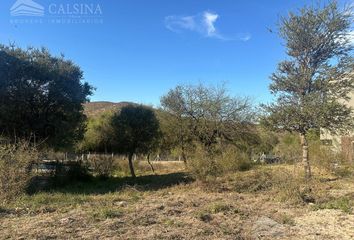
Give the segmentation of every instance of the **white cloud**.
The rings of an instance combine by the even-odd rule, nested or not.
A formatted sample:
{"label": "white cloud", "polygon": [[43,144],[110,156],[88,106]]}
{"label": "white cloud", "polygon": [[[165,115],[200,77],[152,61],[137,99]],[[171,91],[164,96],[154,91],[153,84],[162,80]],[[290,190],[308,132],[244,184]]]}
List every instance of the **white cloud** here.
{"label": "white cloud", "polygon": [[210,12],[204,12],[203,17],[203,21],[205,25],[208,37],[209,36],[215,36],[213,35],[217,34],[216,29],[214,25],[215,22],[218,18],[219,17],[218,14],[214,14]]}
{"label": "white cloud", "polygon": [[205,37],[218,39],[228,41],[232,40],[236,40],[247,41],[251,39],[251,35],[247,33],[248,34],[238,34],[238,37],[232,38],[234,37],[229,37],[224,35],[219,32],[215,24],[218,19],[219,19],[219,15],[210,11],[206,11],[197,15],[185,16],[181,16],[173,15],[165,17],[165,24],[166,28],[173,32],[180,33],[187,31],[191,31],[199,33]]}
{"label": "white cloud", "polygon": [[175,32],[179,32],[183,29],[185,29],[193,31],[195,30],[196,24],[193,16],[186,16],[182,17],[174,16],[167,16],[165,19],[165,26],[170,30]]}

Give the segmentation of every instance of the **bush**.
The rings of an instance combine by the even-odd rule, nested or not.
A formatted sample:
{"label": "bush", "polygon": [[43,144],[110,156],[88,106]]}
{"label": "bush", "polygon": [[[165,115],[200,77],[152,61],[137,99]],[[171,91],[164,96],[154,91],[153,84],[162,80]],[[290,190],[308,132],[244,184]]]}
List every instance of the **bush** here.
{"label": "bush", "polygon": [[210,154],[205,151],[200,147],[196,150],[192,159],[188,162],[188,166],[193,175],[198,179],[203,180],[207,180],[208,178],[212,178],[220,176],[227,173],[238,171],[244,171],[249,170],[252,166],[250,159],[247,154],[240,151],[233,147],[227,146],[223,152]]}
{"label": "bush", "polygon": [[276,199],[280,201],[296,204],[300,204],[314,202],[324,197],[322,189],[320,187],[319,180],[315,178],[309,181],[306,181],[303,175],[292,171],[286,167],[279,167],[275,168],[267,167],[261,167],[244,173],[235,175],[232,180],[234,188],[237,192],[249,192],[253,193],[265,191],[272,191]]}
{"label": "bush", "polygon": [[310,144],[310,161],[318,168],[331,173],[339,177],[348,177],[353,176],[353,168],[350,163],[348,163],[342,153],[343,152],[333,150],[333,148],[327,146],[321,145],[320,141],[315,141]]}
{"label": "bush", "polygon": [[249,156],[245,153],[233,147],[229,147],[224,150],[224,151],[220,157],[219,156],[218,163],[220,167],[221,167],[224,173],[228,172],[241,171],[246,171],[251,169],[252,165],[252,163]]}
{"label": "bush", "polygon": [[26,191],[32,177],[32,164],[38,160],[38,153],[36,149],[26,142],[21,142],[16,144],[6,144],[0,146],[0,197],[3,200],[10,200],[17,197],[17,196]]}
{"label": "bush", "polygon": [[[116,160],[116,174],[120,175],[121,176],[128,176],[130,175],[129,164],[127,159],[125,158],[127,157],[121,157]],[[136,161],[133,161],[133,164],[136,165]],[[137,170],[138,172],[138,169]]]}
{"label": "bush", "polygon": [[257,169],[252,171],[251,171],[244,174],[237,174],[234,179],[234,187],[237,192],[257,192],[265,190],[269,190],[273,185],[273,174],[267,169]]}
{"label": "bush", "polygon": [[353,166],[349,166],[343,165],[344,166],[340,166],[336,168],[335,168],[333,173],[337,176],[343,178],[348,177],[352,177],[354,173],[354,171]]}
{"label": "bush", "polygon": [[100,177],[110,177],[115,169],[116,169],[115,160],[115,158],[110,155],[92,155],[88,160],[90,168],[92,169],[94,174]]}
{"label": "bush", "polygon": [[274,150],[275,155],[279,157],[284,163],[295,163],[296,161],[300,161],[302,154],[302,150],[300,142],[299,136],[291,133],[283,133],[280,138],[279,142],[276,146]]}

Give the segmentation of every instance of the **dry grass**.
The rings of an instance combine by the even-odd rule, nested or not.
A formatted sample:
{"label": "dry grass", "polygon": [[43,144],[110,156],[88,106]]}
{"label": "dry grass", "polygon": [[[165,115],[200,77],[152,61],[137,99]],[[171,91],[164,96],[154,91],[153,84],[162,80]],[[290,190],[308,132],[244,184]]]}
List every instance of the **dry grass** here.
{"label": "dry grass", "polygon": [[[158,175],[152,175],[147,165],[138,166],[139,171],[148,170],[145,174],[133,181],[128,177],[111,178],[104,181],[97,179],[87,183],[79,183],[50,192],[44,192],[29,196],[24,196],[0,208],[0,238],[47,239],[67,239],[72,238],[99,239],[253,239],[253,225],[261,216],[269,217],[283,226],[284,232],[280,239],[340,239],[351,239],[353,217],[349,213],[353,203],[354,185],[352,178],[337,179],[330,175],[318,175],[310,184],[312,191],[306,190],[300,173],[302,169],[291,166],[261,166],[250,171],[240,172],[215,179],[214,183],[195,181],[182,171],[184,167],[183,163],[174,162],[170,163],[155,163]],[[314,203],[304,200],[304,192],[315,199]],[[341,226],[330,228],[326,226],[334,226],[338,221],[342,222]],[[275,237],[266,236],[260,239],[275,239]],[[306,224],[313,226],[308,229]],[[179,169],[176,173],[173,168]]]}

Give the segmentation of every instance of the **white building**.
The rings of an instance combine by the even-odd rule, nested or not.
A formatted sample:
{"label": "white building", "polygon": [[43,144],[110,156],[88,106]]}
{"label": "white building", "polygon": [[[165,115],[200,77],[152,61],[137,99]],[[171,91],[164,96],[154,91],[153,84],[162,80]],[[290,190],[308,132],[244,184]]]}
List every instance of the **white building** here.
{"label": "white building", "polygon": [[[345,157],[348,161],[354,162],[354,128],[353,131],[347,135],[341,136],[336,135],[332,135],[327,132],[322,133],[321,136],[321,140],[324,145],[328,145],[332,146],[337,150],[342,151]],[[354,110],[354,91],[351,95],[351,99],[348,103],[348,105],[352,107]]]}

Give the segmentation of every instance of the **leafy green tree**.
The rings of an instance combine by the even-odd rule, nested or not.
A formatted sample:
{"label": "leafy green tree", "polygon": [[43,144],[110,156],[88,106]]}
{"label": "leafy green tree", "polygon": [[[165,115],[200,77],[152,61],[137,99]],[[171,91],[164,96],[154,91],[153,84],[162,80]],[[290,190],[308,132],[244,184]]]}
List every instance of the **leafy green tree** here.
{"label": "leafy green tree", "polygon": [[154,145],[156,141],[159,137],[159,122],[156,117],[154,111],[150,108],[145,106],[139,105],[128,105],[130,106],[123,107],[120,111],[113,115],[112,120],[112,126],[115,138],[113,140],[115,147],[119,153],[128,154],[129,166],[132,177],[136,177],[133,164],[133,154],[145,154],[149,153],[151,149]]}
{"label": "leafy green tree", "polygon": [[311,170],[308,155],[308,144],[307,133],[312,129],[325,129],[333,133],[344,132],[353,128],[353,120],[352,109],[346,105],[344,100],[348,100],[348,95],[354,88],[354,79],[350,75],[353,71],[354,63],[352,55],[353,46],[349,41],[350,27],[352,20],[351,9],[340,10],[335,1],[325,6],[305,7],[298,12],[291,12],[288,17],[281,18],[279,33],[285,42],[286,49],[289,59],[279,63],[278,69],[271,77],[272,82],[270,86],[271,92],[277,96],[276,102],[263,108],[269,115],[263,119],[266,126],[280,130],[285,130],[298,133],[301,139],[304,170],[307,178],[311,177]]}
{"label": "leafy green tree", "polygon": [[10,138],[24,138],[31,139],[36,142],[45,141],[47,144],[56,148],[61,148],[71,146],[73,142],[81,138],[85,125],[85,117],[82,104],[88,100],[88,96],[92,94],[92,88],[87,82],[82,82],[83,74],[79,67],[69,60],[64,59],[64,57],[55,57],[50,54],[48,50],[44,49],[29,48],[24,50],[14,46],[8,46],[0,45],[0,133]]}

